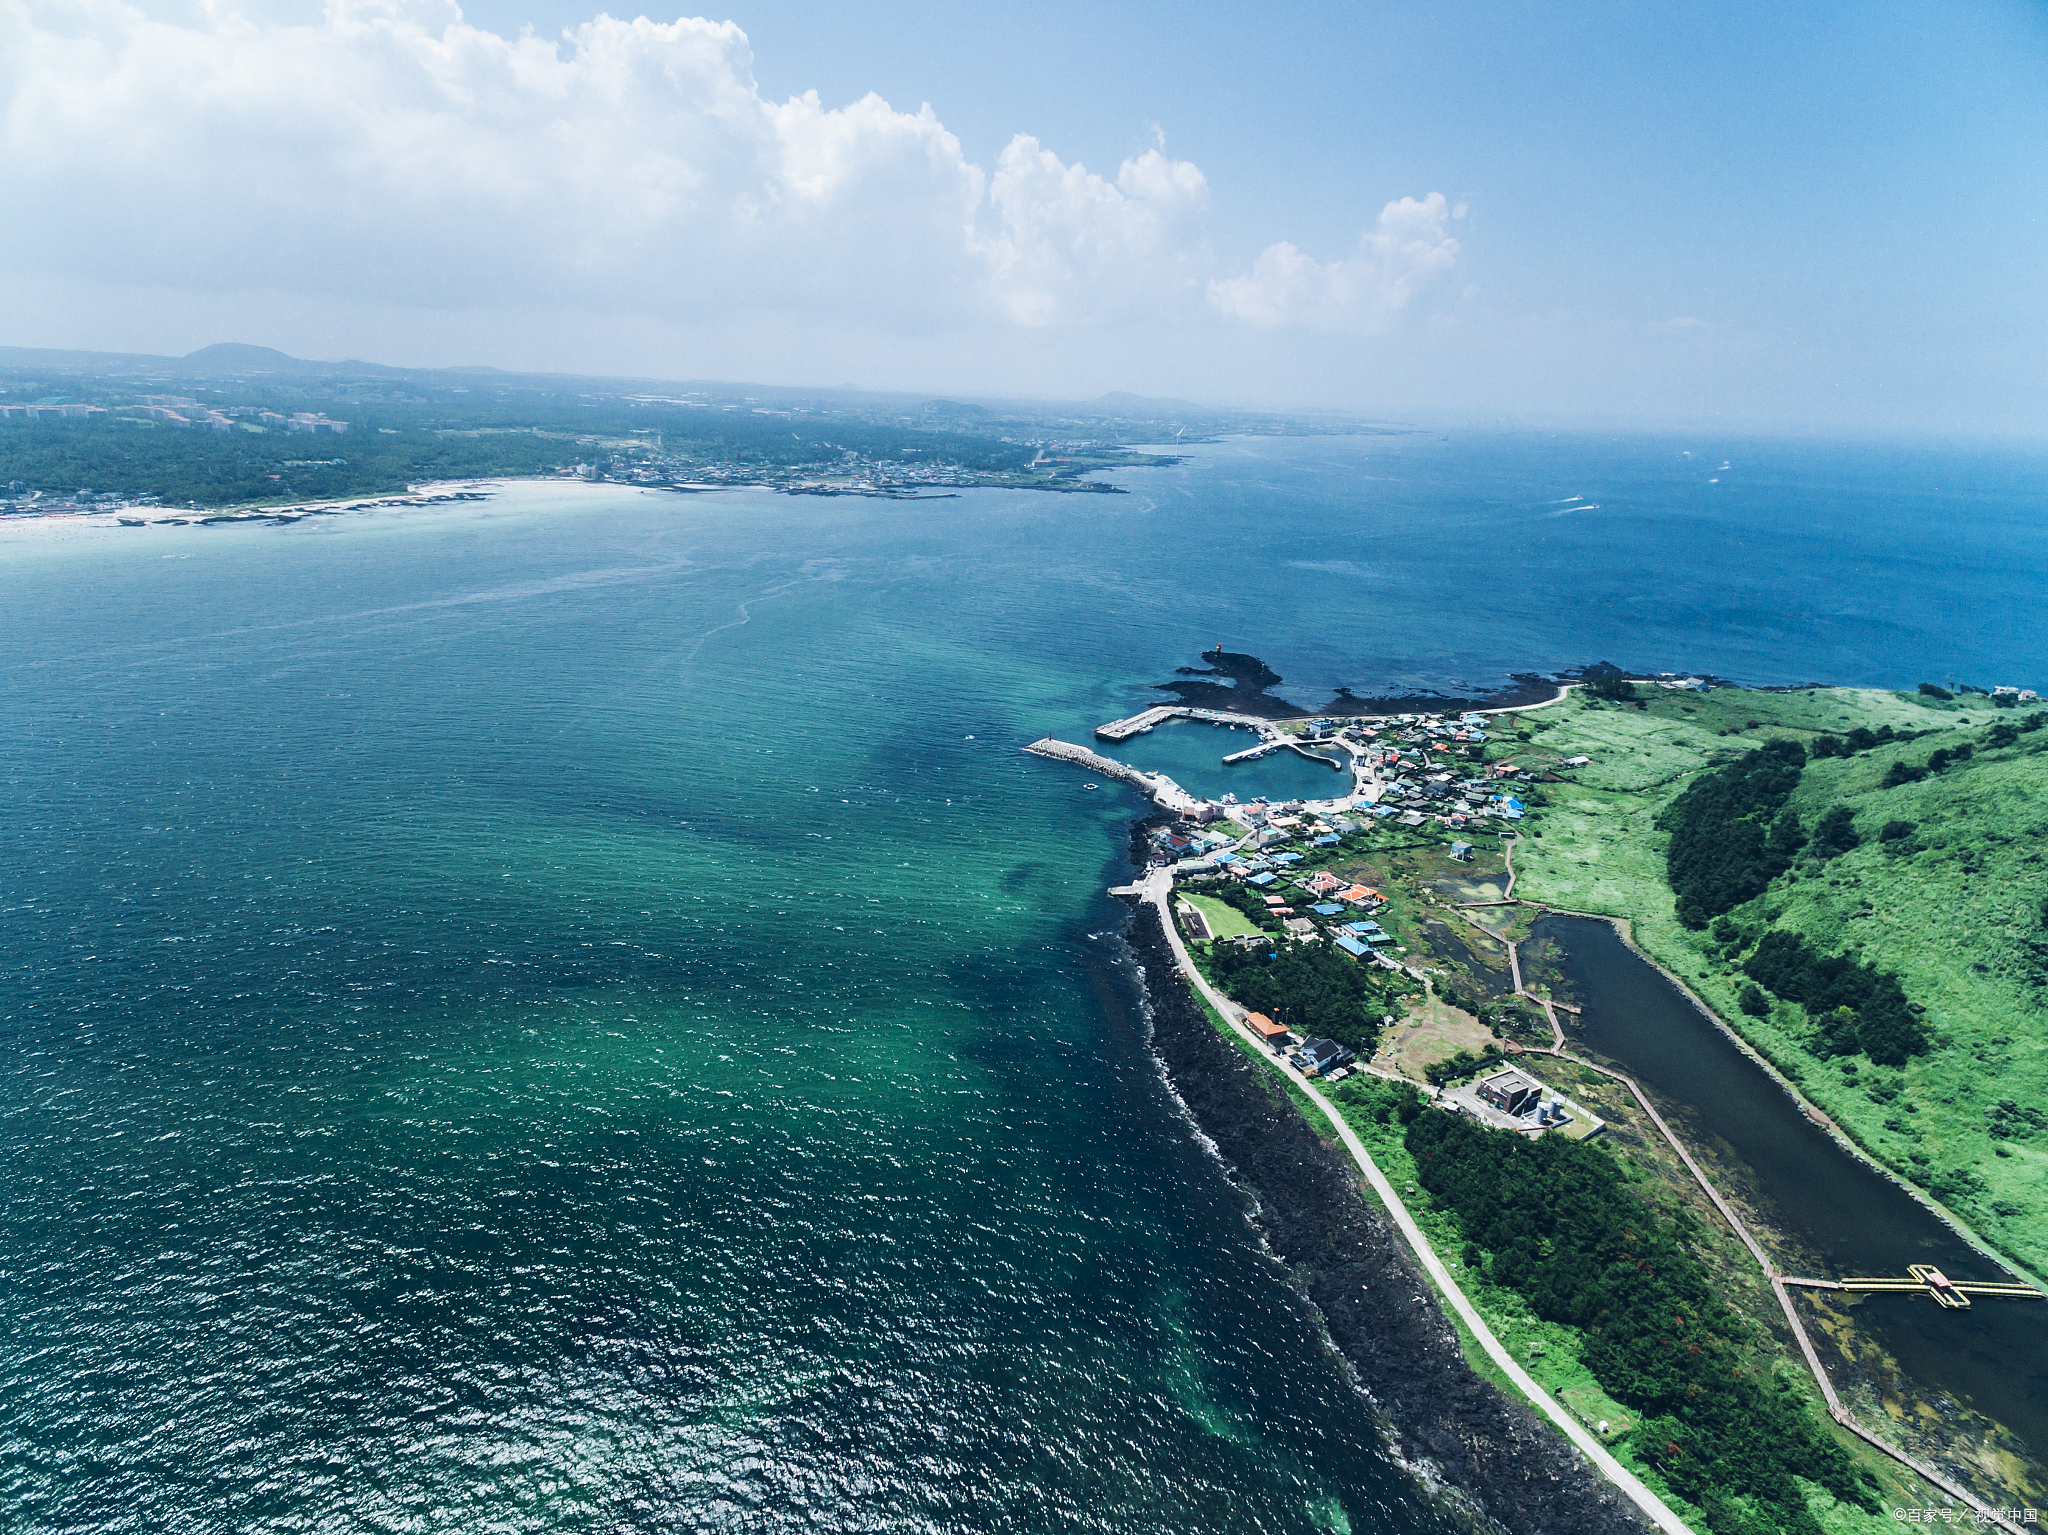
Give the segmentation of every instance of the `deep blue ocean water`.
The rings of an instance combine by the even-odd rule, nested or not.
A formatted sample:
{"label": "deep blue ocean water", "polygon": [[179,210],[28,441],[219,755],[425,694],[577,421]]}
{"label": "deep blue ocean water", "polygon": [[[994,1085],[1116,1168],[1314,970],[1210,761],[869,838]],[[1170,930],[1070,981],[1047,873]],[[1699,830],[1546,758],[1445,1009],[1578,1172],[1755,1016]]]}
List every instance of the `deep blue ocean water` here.
{"label": "deep blue ocean water", "polygon": [[[2039,595],[2048,479],[2041,456],[1665,440],[1411,437],[1227,442],[1121,477],[1123,497],[984,492],[925,504],[524,485],[480,505],[250,525],[0,536],[0,773],[9,795],[0,858],[0,1505],[18,1530],[1427,1530],[1435,1526],[1156,1075],[1108,932],[1133,797],[1016,749],[1043,733],[1079,740],[1216,641],[1266,657],[1298,698],[1478,684],[1595,659],[1767,681],[2023,683],[2048,677]],[[1193,729],[1147,743],[1177,753],[1249,738]]]}

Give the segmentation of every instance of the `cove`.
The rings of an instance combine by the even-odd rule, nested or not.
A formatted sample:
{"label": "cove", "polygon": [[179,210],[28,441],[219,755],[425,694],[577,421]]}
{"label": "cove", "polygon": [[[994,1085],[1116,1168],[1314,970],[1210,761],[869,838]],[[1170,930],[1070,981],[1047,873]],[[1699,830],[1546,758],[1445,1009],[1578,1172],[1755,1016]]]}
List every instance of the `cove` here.
{"label": "cove", "polygon": [[[1830,1270],[1822,1276],[1899,1274],[1911,1263],[1933,1263],[1952,1277],[1990,1280],[2009,1277],[1917,1200],[1832,1139],[1662,973],[1630,949],[1607,922],[1546,915],[1534,931],[1557,945],[1557,966],[1583,1012],[1576,1032],[1586,1046],[1622,1066],[1665,1097],[1691,1107],[1703,1128],[1725,1140],[1748,1165],[1785,1226],[1823,1256]],[[1894,1357],[1911,1383],[1949,1393],[2010,1427],[2037,1455],[2048,1450],[2048,1330],[2033,1303],[1982,1303],[1965,1311],[1945,1310],[1925,1298],[1872,1295],[1855,1305],[1856,1323]]]}
{"label": "cove", "polygon": [[[1298,799],[1330,799],[1349,793],[1351,775],[1284,748],[1257,759],[1225,766],[1221,758],[1258,745],[1258,735],[1249,729],[1232,729],[1191,721],[1174,721],[1104,750],[1142,770],[1167,774],[1189,791],[1214,797],[1230,791],[1244,801],[1263,795],[1276,802]],[[1343,763],[1349,760],[1334,749],[1331,754]]]}

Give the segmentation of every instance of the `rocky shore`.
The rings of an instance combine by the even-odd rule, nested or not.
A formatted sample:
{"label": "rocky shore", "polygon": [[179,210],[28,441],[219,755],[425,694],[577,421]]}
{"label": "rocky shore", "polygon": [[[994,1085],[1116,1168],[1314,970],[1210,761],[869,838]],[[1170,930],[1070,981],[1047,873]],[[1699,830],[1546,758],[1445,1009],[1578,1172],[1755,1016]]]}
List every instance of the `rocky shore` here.
{"label": "rocky shore", "polygon": [[1274,1254],[1292,1269],[1394,1437],[1396,1451],[1416,1470],[1453,1488],[1491,1523],[1516,1535],[1582,1535],[1648,1528],[1633,1507],[1525,1404],[1510,1400],[1473,1372],[1431,1288],[1391,1224],[1367,1204],[1358,1171],[1341,1149],[1320,1139],[1291,1101],[1214,1028],[1174,964],[1154,907],[1140,905],[1126,935],[1144,972],[1153,1025],[1153,1044],[1178,1094],[1237,1182],[1256,1197],[1256,1221]]}
{"label": "rocky shore", "polygon": [[1439,692],[1361,696],[1342,686],[1320,710],[1308,710],[1268,691],[1285,680],[1258,657],[1217,649],[1203,653],[1204,667],[1177,667],[1178,680],[1154,685],[1155,690],[1171,693],[1180,704],[1278,720],[1305,718],[1317,713],[1353,716],[1386,716],[1404,713],[1438,713],[1458,709],[1504,710],[1551,702],[1560,695],[1561,683],[1534,673],[1513,673],[1511,687],[1459,695]]}

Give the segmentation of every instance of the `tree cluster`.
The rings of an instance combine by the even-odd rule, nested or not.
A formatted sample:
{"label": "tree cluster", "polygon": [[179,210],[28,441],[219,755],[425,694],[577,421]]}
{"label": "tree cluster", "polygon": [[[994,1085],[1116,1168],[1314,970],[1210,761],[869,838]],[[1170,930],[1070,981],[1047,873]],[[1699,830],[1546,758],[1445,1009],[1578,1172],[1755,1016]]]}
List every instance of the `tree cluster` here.
{"label": "tree cluster", "polygon": [[1263,1013],[1303,1037],[1329,1037],[1364,1057],[1376,1047],[1383,1015],[1390,1011],[1389,994],[1368,969],[1324,943],[1276,943],[1273,947],[1218,944],[1211,961],[1217,983],[1243,1006]]}
{"label": "tree cluster", "polygon": [[1816,825],[1811,840],[1811,850],[1818,858],[1825,859],[1853,850],[1862,841],[1854,826],[1855,812],[1850,807],[1837,805],[1826,812]]}
{"label": "tree cluster", "polygon": [[1580,676],[1585,693],[1596,698],[1618,702],[1634,700],[1637,696],[1635,686],[1621,669],[1609,662],[1602,661],[1586,668]]}
{"label": "tree cluster", "polygon": [[1869,1511],[1878,1509],[1873,1487],[1812,1413],[1785,1389],[1745,1367],[1740,1350],[1742,1325],[1718,1295],[1705,1266],[1685,1248],[1677,1224],[1662,1217],[1620,1179],[1611,1158],[1591,1144],[1549,1135],[1532,1142],[1449,1113],[1421,1112],[1411,1120],[1405,1138],[1424,1188],[1455,1212],[1491,1280],[1520,1294],[1540,1318],[1579,1329],[1586,1340],[1583,1361],[1608,1394],[1644,1415],[1633,1442],[1678,1493],[1700,1506],[1714,1535],[1759,1535],[1764,1529],[1820,1535],[1798,1479],[1804,1478]]}
{"label": "tree cluster", "polygon": [[1666,873],[1677,900],[1677,916],[1688,928],[1703,929],[1711,919],[1758,895],[1787,867],[1807,838],[1786,803],[1802,773],[1806,753],[1796,741],[1773,740],[1737,761],[1696,778],[1659,817],[1658,826],[1671,833]]}
{"label": "tree cluster", "polygon": [[1883,725],[1874,730],[1859,726],[1842,735],[1823,734],[1811,742],[1806,749],[1812,758],[1848,757],[1901,738],[1890,725]]}
{"label": "tree cluster", "polygon": [[1504,1053],[1497,1044],[1490,1044],[1481,1052],[1476,1054],[1469,1049],[1461,1049],[1449,1058],[1431,1063],[1425,1067],[1425,1076],[1432,1085],[1440,1087],[1476,1074],[1481,1070],[1504,1059]]}
{"label": "tree cluster", "polygon": [[1820,1023],[1822,1054],[1865,1054],[1876,1064],[1902,1067],[1911,1056],[1927,1053],[1931,1045],[1924,1023],[1915,1015],[1896,977],[1879,971],[1845,954],[1825,956],[1812,949],[1800,935],[1783,931],[1767,933],[1743,967],[1751,979],[1782,998],[1800,1003]]}

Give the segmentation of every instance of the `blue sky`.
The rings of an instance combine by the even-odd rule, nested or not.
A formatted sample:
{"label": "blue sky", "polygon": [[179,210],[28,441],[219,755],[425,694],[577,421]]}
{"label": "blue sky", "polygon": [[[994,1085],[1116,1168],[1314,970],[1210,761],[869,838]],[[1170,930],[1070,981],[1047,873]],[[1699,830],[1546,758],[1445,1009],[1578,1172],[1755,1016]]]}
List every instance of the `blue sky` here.
{"label": "blue sky", "polygon": [[[227,161],[180,191],[273,248],[266,268],[224,250],[210,267],[166,271],[160,259],[27,262],[0,340],[41,344],[195,345],[230,335],[303,352],[1004,393],[1085,395],[1108,387],[1264,404],[1326,404],[1399,413],[2039,435],[2048,409],[2048,8],[2039,4],[1710,7],[1436,5],[1243,7],[806,5],[769,1],[711,14],[744,30],[720,67],[742,64],[767,131],[830,143],[836,181],[806,220],[759,227],[719,233],[719,211],[789,196],[786,170],[764,193],[705,123],[733,121],[658,37],[557,46],[609,75],[493,113],[487,66],[450,88],[440,63],[413,70],[453,94],[418,131],[470,167],[459,184],[350,185],[366,158],[389,157],[419,117],[420,82],[366,47],[357,99],[390,93],[383,127],[312,99],[313,158],[359,216],[234,188],[292,171]],[[582,250],[535,231],[549,188],[504,192],[490,164],[533,165],[579,116],[617,140],[559,167],[554,205],[593,233]],[[474,0],[461,14],[473,30],[554,41],[595,14],[572,0]],[[316,268],[338,247],[360,266],[404,239],[378,220],[411,198],[421,271],[382,284]],[[240,68],[205,99],[145,79],[117,97],[190,119],[195,143],[233,128],[217,108]],[[154,34],[220,50],[218,8],[150,11]],[[242,19],[278,34],[275,75],[321,12],[273,6]],[[347,11],[397,18],[431,41],[448,14],[402,1]],[[435,221],[451,203],[499,243],[481,251]],[[147,50],[131,37],[106,41],[106,65],[127,80]],[[899,116],[860,124],[833,116],[871,92]],[[251,84],[243,133],[288,109]],[[775,106],[809,90],[825,117],[793,125]],[[626,163],[648,141],[681,145],[658,172]],[[586,202],[593,164],[619,167],[610,200]],[[54,36],[66,9],[37,0],[22,13]],[[912,150],[908,119],[927,103],[936,122]],[[1032,136],[1037,160],[1003,160],[1018,134]],[[965,258],[952,230],[972,194]],[[10,77],[18,101],[39,55]]]}

